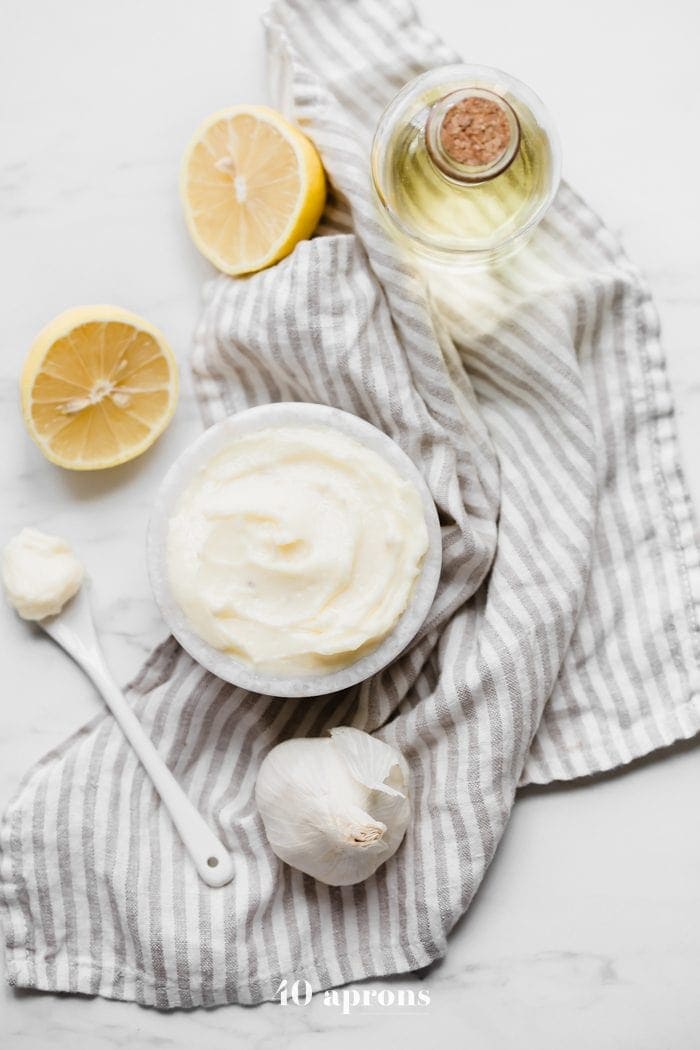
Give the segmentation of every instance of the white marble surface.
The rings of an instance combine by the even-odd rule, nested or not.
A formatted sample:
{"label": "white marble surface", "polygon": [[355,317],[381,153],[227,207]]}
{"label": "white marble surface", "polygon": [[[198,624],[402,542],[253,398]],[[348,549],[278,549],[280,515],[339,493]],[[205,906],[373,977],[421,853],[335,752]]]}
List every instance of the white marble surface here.
{"label": "white marble surface", "polygon": [[[119,4],[12,0],[1,11],[0,277],[2,289],[0,379],[0,472],[3,496],[0,541],[29,521],[69,536],[84,557],[95,584],[96,615],[108,658],[119,679],[126,681],[163,630],[145,577],[144,536],[151,494],[170,462],[200,427],[187,382],[174,424],[150,455],[99,477],[72,476],[49,465],[26,437],[18,411],[15,383],[24,353],[39,326],[74,303],[114,301],[144,314],[164,329],[184,363],[208,267],[191,247],[181,222],[176,179],[182,147],[201,116],[227,103],[265,100],[260,0],[124,0]],[[316,999],[311,1007],[231,1008],[164,1015],[128,1004],[0,990],[0,1047],[17,1050],[83,1045],[95,1050],[111,1047],[321,1047],[339,1050],[361,1039],[366,1050],[394,1045],[420,1048],[429,1040],[480,1049],[681,1050],[697,1045],[700,1010],[697,981],[700,964],[700,751],[691,745],[600,783],[525,794],[518,802],[507,834],[471,912],[454,934],[447,960],[423,978],[432,1003],[422,1018],[385,1011],[342,1016]],[[695,70],[700,17],[695,0],[590,0],[575,7],[552,0],[462,4],[461,0],[421,0],[417,7],[471,59],[502,66],[533,85],[549,103],[562,132],[567,176],[616,229],[648,274],[661,312],[691,489],[700,498],[700,357],[696,350],[700,315],[700,201],[697,184],[700,91]],[[2,699],[0,703],[0,805],[4,805],[28,765],[94,713],[98,701],[82,676],[48,641],[37,640],[2,609]]]}

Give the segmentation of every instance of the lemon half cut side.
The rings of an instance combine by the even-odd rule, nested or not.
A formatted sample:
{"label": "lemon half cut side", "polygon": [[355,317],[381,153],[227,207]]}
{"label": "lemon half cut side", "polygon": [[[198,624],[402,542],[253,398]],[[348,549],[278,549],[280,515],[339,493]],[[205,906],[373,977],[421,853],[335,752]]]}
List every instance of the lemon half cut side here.
{"label": "lemon half cut side", "polygon": [[318,223],[325,203],[326,186],[323,168],[317,151],[305,135],[274,110],[264,106],[236,106],[213,113],[198,129],[186,150],[181,173],[181,194],[186,222],[193,241],[205,257],[224,273],[235,276],[261,270],[289,254],[298,242],[310,237]]}
{"label": "lemon half cut side", "polygon": [[71,470],[95,470],[116,466],[136,457],[152,445],[171,420],[178,400],[178,374],[176,360],[163,334],[148,321],[120,307],[103,305],[71,308],[54,319],[37,336],[26,359],[20,379],[21,407],[29,433],[49,461]]}

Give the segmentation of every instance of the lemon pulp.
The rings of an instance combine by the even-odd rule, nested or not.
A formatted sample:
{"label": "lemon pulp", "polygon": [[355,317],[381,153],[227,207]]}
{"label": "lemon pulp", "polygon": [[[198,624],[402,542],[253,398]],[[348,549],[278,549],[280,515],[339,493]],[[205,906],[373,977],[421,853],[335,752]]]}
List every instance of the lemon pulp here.
{"label": "lemon pulp", "polygon": [[124,463],[145,451],[163,431],[174,413],[178,389],[177,364],[163,334],[142,318],[116,306],[78,307],[59,315],[38,336],[28,354],[20,380],[23,415],[30,434],[47,458],[60,466],[76,470],[100,469]]}
{"label": "lemon pulp", "polygon": [[311,236],[323,210],[326,192],[324,172],[317,152],[308,139],[277,112],[264,106],[237,106],[211,115],[197,131],[185,154],[181,179],[181,192],[187,225],[196,246],[218,268],[231,276],[261,270],[287,255],[299,241]]}

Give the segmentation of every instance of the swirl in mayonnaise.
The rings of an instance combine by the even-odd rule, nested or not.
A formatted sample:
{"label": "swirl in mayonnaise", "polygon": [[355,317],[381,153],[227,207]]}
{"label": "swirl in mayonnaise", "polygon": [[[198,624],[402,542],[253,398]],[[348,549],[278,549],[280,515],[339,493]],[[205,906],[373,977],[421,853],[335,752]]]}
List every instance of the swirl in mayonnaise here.
{"label": "swirl in mayonnaise", "polygon": [[258,670],[283,675],[320,674],[346,667],[377,646],[391,631],[407,607],[428,546],[428,534],[419,492],[377,453],[339,431],[325,426],[286,425],[258,430],[234,439],[202,468],[183,493],[169,522],[167,548],[170,589],[198,635],[217,649],[224,650]]}

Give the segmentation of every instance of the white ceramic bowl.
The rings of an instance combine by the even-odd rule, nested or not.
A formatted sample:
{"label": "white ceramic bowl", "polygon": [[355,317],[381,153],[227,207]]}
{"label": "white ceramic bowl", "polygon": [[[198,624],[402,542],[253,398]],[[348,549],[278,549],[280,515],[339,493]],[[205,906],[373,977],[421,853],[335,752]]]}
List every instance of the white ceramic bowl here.
{"label": "white ceramic bowl", "polygon": [[[307,403],[276,403],[246,410],[211,427],[178,458],[166,475],[157,493],[148,531],[148,569],[153,592],[167,625],[184,649],[203,666],[222,679],[255,692],[282,697],[312,697],[341,690],[365,680],[390,663],[411,641],[423,623],[432,604],[440,575],[442,558],[441,534],[437,513],[430,491],[414,464],[392,439],[359,417],[331,407]],[[383,457],[402,477],[414,485],[421,498],[429,540],[429,545],[409,605],[390,634],[372,651],[346,667],[328,673],[290,677],[259,673],[227,652],[216,649],[197,634],[171,592],[167,562],[167,538],[169,522],[180,496],[197,473],[234,438],[261,429],[285,425],[328,426],[346,434]]]}

